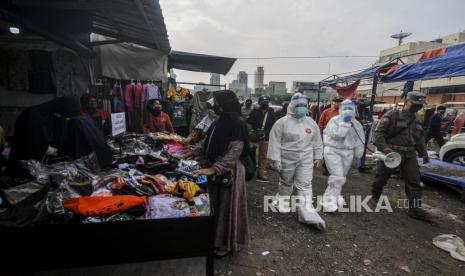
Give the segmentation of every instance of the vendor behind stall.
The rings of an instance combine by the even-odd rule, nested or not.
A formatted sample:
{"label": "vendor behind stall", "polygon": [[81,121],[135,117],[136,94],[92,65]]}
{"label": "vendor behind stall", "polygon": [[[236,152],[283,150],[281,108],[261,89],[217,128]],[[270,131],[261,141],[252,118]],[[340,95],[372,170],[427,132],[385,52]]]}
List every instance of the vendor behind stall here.
{"label": "vendor behind stall", "polygon": [[81,107],[82,109],[81,114],[90,116],[97,126],[103,133],[105,137],[111,134],[111,129],[110,114],[103,110],[98,108],[97,99],[96,97],[90,94],[84,94],[80,99]]}
{"label": "vendor behind stall", "polygon": [[[113,161],[112,154],[101,131],[97,127],[91,118],[86,115],[80,115],[81,111],[79,101],[72,97],[60,97],[39,105],[28,108],[22,112],[15,123],[14,136],[12,141],[11,158],[13,161],[20,160],[36,160],[49,163],[65,160],[76,159],[90,154],[94,152],[101,168],[106,168],[110,166]],[[16,169],[17,163],[14,161],[12,169]]]}
{"label": "vendor behind stall", "polygon": [[169,116],[164,112],[162,110],[162,105],[160,100],[156,99],[152,100],[148,100],[147,107],[148,112],[147,112],[143,121],[143,125],[142,129],[143,129],[145,133],[152,132],[165,132],[174,133],[174,129]]}

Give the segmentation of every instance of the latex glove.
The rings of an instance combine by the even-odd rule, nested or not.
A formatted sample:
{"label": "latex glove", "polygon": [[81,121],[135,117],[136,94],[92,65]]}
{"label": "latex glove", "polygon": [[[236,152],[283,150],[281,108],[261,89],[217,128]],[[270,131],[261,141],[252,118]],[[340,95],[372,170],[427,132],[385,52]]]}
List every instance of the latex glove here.
{"label": "latex glove", "polygon": [[383,152],[383,153],[387,155],[388,154],[394,151],[390,148],[388,147],[384,149]]}
{"label": "latex glove", "polygon": [[349,115],[345,115],[343,116],[343,120],[346,124],[347,123],[351,122],[352,118],[353,117]]}
{"label": "latex glove", "polygon": [[430,160],[429,156],[425,155],[423,158],[423,164],[426,164],[430,162]]}
{"label": "latex glove", "polygon": [[318,159],[313,161],[314,163],[314,168],[319,168],[321,165],[321,161],[322,160]]}
{"label": "latex glove", "polygon": [[49,146],[47,150],[46,154],[50,156],[56,156],[58,153],[58,149],[55,148],[51,146]]}
{"label": "latex glove", "polygon": [[280,171],[282,167],[281,166],[281,162],[276,160],[268,160],[269,167],[273,170],[276,171],[280,172],[278,171]]}
{"label": "latex glove", "polygon": [[357,158],[355,161],[355,166],[358,170],[362,165],[362,161],[361,158]]}

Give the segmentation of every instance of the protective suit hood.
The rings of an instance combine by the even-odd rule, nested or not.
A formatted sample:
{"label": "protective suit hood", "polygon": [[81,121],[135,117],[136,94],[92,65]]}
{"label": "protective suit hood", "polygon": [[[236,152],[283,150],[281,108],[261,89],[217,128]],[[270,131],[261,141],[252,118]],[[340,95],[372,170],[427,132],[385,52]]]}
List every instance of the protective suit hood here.
{"label": "protective suit hood", "polygon": [[291,116],[296,117],[295,109],[298,104],[306,103],[304,104],[308,105],[308,97],[300,93],[297,93],[292,96],[291,100],[287,109],[287,114]]}

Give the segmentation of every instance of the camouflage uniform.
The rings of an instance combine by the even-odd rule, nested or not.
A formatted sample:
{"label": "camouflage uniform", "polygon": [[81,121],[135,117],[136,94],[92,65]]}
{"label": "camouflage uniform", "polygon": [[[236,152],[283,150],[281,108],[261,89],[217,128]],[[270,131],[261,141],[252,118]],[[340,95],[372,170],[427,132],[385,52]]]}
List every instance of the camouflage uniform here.
{"label": "camouflage uniform", "polygon": [[[424,131],[421,121],[416,118],[416,114],[405,110],[400,111],[396,110],[391,110],[383,116],[375,132],[376,146],[381,151],[390,148],[402,156],[402,161],[399,167],[403,178],[405,182],[405,190],[409,203],[409,207],[418,206],[422,196],[422,191],[420,185],[420,178],[419,167],[417,159],[416,150],[422,156],[427,156],[426,145],[425,146]],[[372,188],[372,194],[375,199],[381,196],[384,185],[385,186],[391,175],[395,170],[386,167],[383,162],[378,162],[376,176]],[[423,104],[425,96],[419,93],[411,92],[406,99],[415,104]]]}

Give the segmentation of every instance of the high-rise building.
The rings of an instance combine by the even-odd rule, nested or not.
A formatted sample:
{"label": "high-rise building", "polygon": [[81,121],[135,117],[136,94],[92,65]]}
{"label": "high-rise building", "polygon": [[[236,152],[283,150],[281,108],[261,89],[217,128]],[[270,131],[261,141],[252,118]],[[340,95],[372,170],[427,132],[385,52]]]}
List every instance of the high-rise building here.
{"label": "high-rise building", "polygon": [[229,89],[233,91],[239,96],[248,96],[250,95],[248,87],[248,74],[244,71],[240,71],[237,76],[237,80],[233,80],[229,85]]}
{"label": "high-rise building", "polygon": [[264,70],[262,66],[258,66],[260,67],[257,67],[257,71],[255,72],[254,79],[254,89],[257,91],[263,91],[264,87]]}
{"label": "high-rise building", "polygon": [[245,86],[246,90],[248,87],[248,74],[244,71],[240,71],[237,76],[238,83],[239,83]]}
{"label": "high-rise building", "polygon": [[210,84],[215,85],[220,85],[220,74],[212,73],[210,75]]}

